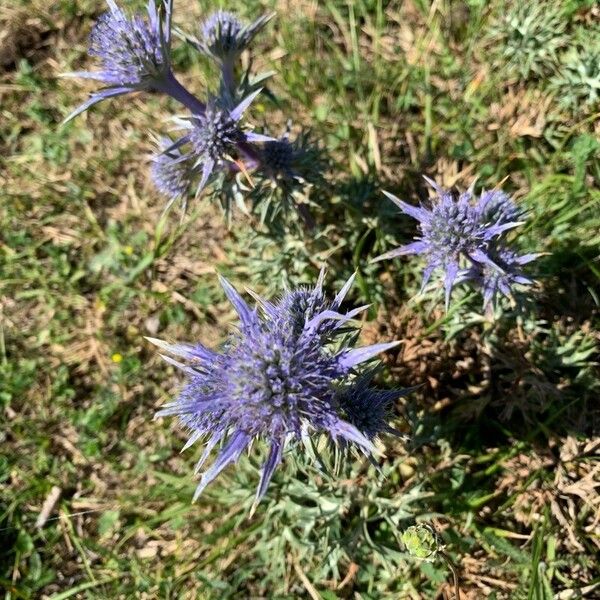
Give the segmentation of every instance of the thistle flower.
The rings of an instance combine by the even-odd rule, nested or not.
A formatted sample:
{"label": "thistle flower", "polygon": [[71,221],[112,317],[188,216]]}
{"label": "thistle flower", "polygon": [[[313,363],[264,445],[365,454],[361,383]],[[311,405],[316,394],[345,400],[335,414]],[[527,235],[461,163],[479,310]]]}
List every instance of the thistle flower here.
{"label": "thistle flower", "polygon": [[273,181],[281,185],[288,185],[303,181],[313,182],[322,177],[322,173],[325,167],[325,162],[322,150],[309,131],[301,131],[295,138],[291,139],[290,134],[291,123],[287,126],[286,132],[280,137],[262,145],[260,157],[260,171]]}
{"label": "thistle flower", "polygon": [[483,191],[476,206],[481,222],[486,223],[493,223],[496,225],[500,225],[508,223],[516,223],[523,217],[522,212],[517,206],[510,196],[500,190],[492,190],[490,191]]}
{"label": "thistle flower", "polygon": [[200,28],[200,39],[192,42],[199,51],[215,60],[221,64],[233,64],[248,46],[255,36],[273,16],[272,14],[262,16],[250,24],[244,25],[235,15],[230,12],[219,10],[210,15],[202,24]]}
{"label": "thistle flower", "polygon": [[360,377],[340,392],[338,399],[341,408],[348,421],[353,425],[370,440],[383,433],[388,433],[396,435],[402,435],[399,431],[388,425],[388,421],[393,407],[394,400],[410,392],[412,390],[384,390],[369,388],[374,375],[374,370]]}
{"label": "thistle flower", "polygon": [[213,351],[199,344],[168,344],[159,340],[149,340],[170,353],[186,360],[185,364],[164,356],[167,361],[183,370],[188,376],[188,382],[177,400],[167,405],[157,416],[176,415],[191,432],[184,449],[203,438],[207,443],[196,468],[198,472],[215,446],[222,442],[222,449],[212,464],[204,473],[194,495],[195,500],[229,463],[235,463],[255,438],[269,441],[270,446],[256,494],[257,503],[262,497],[290,439],[298,440],[310,432],[327,433],[335,440],[353,442],[368,456],[375,448],[368,438],[339,414],[336,393],[337,386],[345,381],[358,365],[395,346],[396,342],[353,349],[335,334],[366,306],[343,314],[339,312],[340,306],[352,282],[352,277],[332,302],[327,302],[322,291],[323,278],[322,274],[314,290],[289,291],[277,303],[271,303],[253,294],[260,308],[251,309],[233,287],[223,277],[220,284],[240,317],[239,330],[230,336],[221,352]]}
{"label": "thistle flower", "polygon": [[523,285],[532,285],[534,281],[522,274],[522,267],[539,257],[539,253],[520,255],[509,249],[501,247],[489,250],[494,266],[483,264],[473,265],[465,274],[465,280],[471,280],[482,287],[484,308],[492,305],[499,293],[511,298],[513,289],[516,284]]}
{"label": "thistle flower", "polygon": [[100,71],[71,73],[67,76],[93,79],[104,83],[107,87],[91,94],[91,97],[68,116],[65,123],[102,100],[136,91],[165,91],[173,79],[169,55],[171,40],[172,0],[164,0],[160,16],[154,0],[149,0],[147,8],[147,20],[137,14],[129,19],[113,0],[106,0],[109,10],[99,18],[91,33],[89,54],[98,58],[102,67]]}
{"label": "thistle flower", "polygon": [[189,162],[189,156],[182,154],[180,148],[181,140],[174,143],[168,138],[162,138],[159,143],[159,152],[152,158],[151,177],[158,191],[169,199],[165,212],[177,199],[183,199],[185,204],[195,173]]}
{"label": "thistle flower", "polygon": [[[507,221],[506,217],[511,215],[506,199],[496,195],[484,194],[477,205],[472,204],[473,195],[470,189],[455,199],[449,191],[444,190],[433,181],[425,178],[438,194],[431,210],[421,207],[412,206],[400,200],[388,192],[384,192],[403,212],[418,220],[421,234],[416,241],[386,253],[374,259],[376,261],[412,254],[422,254],[426,256],[427,262],[423,275],[422,290],[426,286],[433,272],[437,269],[444,271],[445,303],[448,308],[451,291],[456,282],[464,280],[468,271],[464,263],[497,268],[489,254],[490,243],[502,233],[521,224],[511,220]],[[496,221],[492,220],[497,212]]]}
{"label": "thistle flower", "polygon": [[215,168],[221,167],[227,162],[232,162],[234,155],[241,151],[244,155],[249,151],[248,143],[255,142],[272,141],[271,137],[240,129],[239,122],[248,107],[261,90],[259,89],[248,96],[234,108],[230,110],[222,106],[218,99],[213,99],[207,106],[202,114],[195,115],[183,121],[184,126],[189,132],[182,139],[183,144],[189,142],[193,148],[188,155],[195,160],[193,168],[201,168],[201,180],[197,190],[197,194],[204,188]]}
{"label": "thistle flower", "polygon": [[291,179],[295,176],[293,171],[294,157],[294,146],[290,142],[288,136],[284,136],[280,138],[264,144],[261,150],[261,168],[274,179],[282,178]]}

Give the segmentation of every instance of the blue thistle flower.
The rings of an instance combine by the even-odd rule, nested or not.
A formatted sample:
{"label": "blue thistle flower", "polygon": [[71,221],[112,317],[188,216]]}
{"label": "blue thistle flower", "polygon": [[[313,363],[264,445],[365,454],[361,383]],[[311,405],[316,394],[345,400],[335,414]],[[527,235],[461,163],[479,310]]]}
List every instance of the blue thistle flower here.
{"label": "blue thistle flower", "polygon": [[149,0],[147,8],[147,20],[138,15],[128,18],[113,0],[106,0],[109,10],[99,18],[91,33],[89,54],[100,59],[102,67],[98,72],[78,72],[67,74],[69,76],[93,79],[104,83],[107,87],[92,94],[89,99],[68,116],[65,123],[102,100],[136,91],[166,91],[174,82],[169,55],[171,40],[172,0],[164,0],[160,16],[154,0]]}
{"label": "blue thistle flower", "polygon": [[523,214],[509,195],[499,190],[492,190],[490,191],[483,191],[476,205],[476,210],[478,211],[481,222],[488,224],[492,223],[496,225],[500,225],[508,223],[517,223],[522,219]]}
{"label": "blue thistle flower", "polygon": [[222,106],[222,103],[215,99],[208,103],[203,113],[195,115],[182,122],[189,131],[185,136],[181,138],[182,143],[190,143],[192,147],[189,157],[195,159],[194,168],[201,169],[201,180],[197,190],[197,194],[204,188],[215,168],[223,166],[227,161],[231,162],[236,152],[248,153],[248,143],[257,142],[272,141],[271,137],[249,131],[242,130],[239,123],[244,113],[256,96],[261,92],[260,88],[248,96],[234,108],[230,110]]}
{"label": "blue thistle flower", "polygon": [[295,157],[295,149],[287,135],[280,138],[263,144],[261,155],[261,167],[266,172],[274,179],[282,178],[291,179],[295,177],[293,168]]}
{"label": "blue thistle flower", "polygon": [[408,393],[413,389],[397,390],[384,390],[369,388],[375,372],[371,371],[358,378],[339,393],[338,400],[341,408],[347,420],[369,439],[372,440],[382,433],[390,433],[398,436],[402,435],[399,431],[387,424],[392,412],[394,400]]}
{"label": "blue thistle flower", "polygon": [[534,281],[522,274],[522,267],[539,257],[540,253],[531,253],[520,256],[510,249],[500,247],[491,249],[490,253],[495,266],[478,264],[471,267],[465,274],[465,280],[472,280],[482,288],[484,308],[493,305],[496,298],[500,293],[510,298],[515,285],[532,285]]}
{"label": "blue thistle flower", "polygon": [[189,193],[195,173],[194,169],[190,165],[190,156],[180,153],[181,139],[174,143],[168,138],[162,138],[159,143],[159,152],[152,158],[151,177],[158,191],[169,199],[165,212],[176,201],[180,199],[184,200],[184,212],[187,197]]}
{"label": "blue thistle flower", "polygon": [[260,171],[272,181],[284,187],[291,187],[300,182],[314,182],[320,178],[325,167],[322,151],[317,142],[313,139],[309,131],[302,131],[294,139],[290,139],[290,130],[291,124],[287,126],[286,132],[280,137],[262,145],[260,156]]}
{"label": "blue thistle flower", "polygon": [[455,199],[449,191],[443,189],[430,179],[425,178],[438,194],[431,209],[409,205],[387,192],[383,192],[405,213],[418,220],[421,234],[414,242],[386,253],[374,259],[375,261],[413,254],[423,254],[427,260],[421,290],[425,287],[434,271],[438,268],[444,272],[445,303],[448,308],[451,291],[455,283],[465,280],[469,275],[469,268],[472,264],[479,268],[484,266],[493,269],[500,269],[489,254],[494,240],[504,232],[521,224],[521,222],[513,220],[520,215],[511,200],[503,194],[496,192],[484,193],[474,204],[472,188]]}
{"label": "blue thistle flower", "polygon": [[216,445],[222,443],[222,449],[210,467],[204,472],[194,495],[195,500],[229,463],[235,463],[255,438],[269,441],[270,447],[257,490],[256,503],[262,498],[288,441],[301,438],[311,431],[329,434],[333,440],[352,442],[369,456],[375,449],[368,438],[339,414],[336,388],[354,372],[356,366],[395,346],[398,342],[351,348],[346,336],[340,341],[336,333],[366,306],[342,315],[339,308],[352,282],[353,277],[331,303],[323,296],[321,275],[315,289],[288,292],[277,303],[271,303],[252,293],[260,308],[251,309],[233,287],[223,277],[220,284],[240,317],[239,330],[230,336],[221,352],[213,351],[199,344],[168,344],[159,340],[149,340],[169,353],[186,359],[184,363],[163,357],[188,374],[188,382],[177,399],[158,412],[156,416],[176,415],[191,434],[184,450],[202,438],[207,443],[195,469],[199,471]]}
{"label": "blue thistle flower", "polygon": [[262,16],[250,24],[245,25],[231,12],[219,10],[210,15],[202,24],[200,28],[200,39],[193,42],[195,46],[199,51],[215,60],[221,64],[233,64],[247,47],[256,35],[274,15],[273,13]]}

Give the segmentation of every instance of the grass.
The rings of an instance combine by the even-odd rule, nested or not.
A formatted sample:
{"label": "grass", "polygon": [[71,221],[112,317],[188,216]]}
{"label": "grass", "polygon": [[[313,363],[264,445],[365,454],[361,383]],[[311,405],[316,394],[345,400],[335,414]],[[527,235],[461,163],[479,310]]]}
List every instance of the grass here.
{"label": "grass", "polygon": [[[0,417],[0,585],[6,598],[325,598],[453,598],[452,576],[444,560],[418,561],[405,551],[399,535],[414,522],[432,525],[458,571],[461,598],[593,598],[600,589],[595,563],[599,546],[598,330],[600,221],[599,105],[567,102],[569,86],[556,95],[543,78],[521,78],[493,52],[504,2],[406,2],[233,2],[227,6],[251,18],[271,8],[278,16],[255,44],[255,69],[277,72],[270,86],[279,102],[261,96],[252,116],[278,134],[290,114],[324,143],[330,168],[311,196],[320,226],[312,238],[288,228],[276,238],[236,211],[229,229],[214,202],[196,201],[183,221],[173,212],[161,221],[163,202],[147,178],[151,136],[178,107],[160,98],[135,96],[102,104],[64,128],[58,124],[86,95],[80,84],[58,78],[59,73],[87,66],[86,37],[102,2],[16,2],[0,15]],[[329,264],[331,288],[356,268],[360,271],[353,301],[374,303],[363,329],[363,341],[404,340],[399,353],[388,356],[385,382],[423,387],[398,404],[399,422],[410,441],[384,440],[387,452],[379,473],[359,459],[330,477],[300,456],[289,456],[254,517],[248,517],[260,462],[251,455],[219,480],[192,506],[194,451],[178,454],[185,437],[172,421],[151,421],[155,410],[176,392],[179,380],[142,338],[146,335],[218,344],[234,319],[213,274],[217,268],[237,281],[275,294],[285,280],[311,282],[323,261]],[[536,263],[538,285],[519,311],[506,304],[494,321],[481,317],[478,295],[459,291],[446,315],[435,292],[418,296],[419,261],[368,264],[370,258],[414,235],[413,224],[399,215],[379,191],[385,188],[410,201],[427,196],[421,173],[464,190],[476,176],[479,186],[492,187],[501,182],[531,213],[518,241],[523,250],[547,253]],[[179,47],[174,56],[182,77],[200,92],[215,79],[204,60]],[[592,28],[597,9],[592,2],[567,2],[563,35],[579,38]],[[190,31],[209,3],[177,1],[176,22]],[[34,522],[54,486],[61,494],[41,529]]]}

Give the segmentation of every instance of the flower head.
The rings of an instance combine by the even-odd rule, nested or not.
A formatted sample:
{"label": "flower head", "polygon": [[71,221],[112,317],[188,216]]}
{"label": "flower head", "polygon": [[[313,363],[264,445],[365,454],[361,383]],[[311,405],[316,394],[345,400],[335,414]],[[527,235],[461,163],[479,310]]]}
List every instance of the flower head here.
{"label": "flower head", "polygon": [[375,372],[369,372],[353,382],[340,392],[338,399],[341,408],[348,421],[364,434],[367,438],[372,440],[380,434],[385,433],[400,434],[397,430],[389,426],[388,422],[393,406],[393,401],[411,390],[382,390],[369,387]]}
{"label": "flower head", "polygon": [[519,255],[510,249],[502,247],[492,247],[490,253],[494,266],[483,264],[474,264],[465,274],[465,280],[471,280],[480,285],[483,293],[484,308],[492,305],[499,293],[511,298],[514,285],[532,285],[534,282],[523,274],[522,270],[523,266],[539,257],[538,253]]}
{"label": "flower head", "polygon": [[455,199],[451,193],[441,188],[434,181],[427,180],[437,193],[431,210],[410,205],[400,200],[391,194],[384,192],[403,212],[418,220],[421,235],[413,242],[377,257],[375,261],[411,254],[423,254],[427,260],[423,278],[422,290],[435,270],[442,270],[444,274],[445,299],[447,308],[454,283],[471,278],[473,269],[478,272],[504,271],[495,261],[498,250],[503,247],[499,240],[504,232],[521,224],[518,220],[520,213],[510,198],[501,192],[495,191],[483,193],[476,202],[470,189]]}
{"label": "flower head", "polygon": [[79,72],[68,74],[72,76],[93,79],[104,83],[107,87],[94,93],[66,119],[68,121],[102,100],[135,91],[146,90],[157,91],[163,88],[171,72],[169,53],[171,40],[172,0],[164,0],[160,14],[154,0],[149,0],[147,10],[147,20],[137,14],[129,18],[117,5],[114,0],[106,0],[109,10],[99,18],[91,33],[89,54],[98,58],[101,64],[101,70],[94,72]]}
{"label": "flower head", "polygon": [[265,143],[262,148],[261,157],[261,167],[275,178],[280,176],[290,178],[294,176],[293,169],[295,149],[286,135],[284,137]]}
{"label": "flower head", "polygon": [[208,103],[203,113],[194,115],[183,122],[188,132],[182,139],[183,144],[189,142],[192,148],[188,155],[195,161],[194,168],[200,168],[202,174],[197,194],[204,188],[215,168],[221,167],[227,162],[231,162],[233,157],[242,150],[242,154],[247,143],[252,142],[272,141],[271,137],[244,130],[240,127],[239,122],[248,107],[261,90],[259,89],[248,96],[233,109],[226,108],[217,98]]}
{"label": "flower head", "polygon": [[486,224],[502,225],[509,223],[516,223],[523,217],[522,212],[517,206],[510,196],[499,190],[493,190],[491,191],[483,191],[478,202],[477,201],[476,208],[480,221]]}
{"label": "flower head", "polygon": [[356,349],[339,340],[334,344],[337,331],[363,309],[341,314],[339,307],[352,281],[329,303],[322,293],[322,277],[314,290],[288,292],[275,304],[254,295],[260,307],[251,309],[233,287],[222,277],[221,282],[240,319],[239,330],[230,336],[221,352],[215,352],[201,345],[167,344],[158,340],[151,340],[166,351],[184,358],[185,364],[166,358],[188,374],[188,382],[177,400],[159,412],[156,416],[177,415],[191,433],[186,449],[199,439],[206,439],[205,450],[197,466],[198,471],[214,447],[223,441],[222,449],[210,468],[205,471],[196,492],[195,497],[230,463],[235,462],[254,439],[259,438],[269,441],[270,447],[257,492],[257,502],[263,496],[275,469],[281,460],[284,448],[289,440],[299,439],[311,431],[328,434],[335,440],[341,439],[353,442],[368,455],[374,450],[370,440],[354,426],[343,419],[338,410],[337,389],[354,371],[355,367],[397,344],[378,344]]}
{"label": "flower head", "polygon": [[210,15],[202,24],[200,30],[200,40],[194,45],[203,53],[221,63],[228,63],[232,64],[247,47],[255,36],[265,25],[272,18],[273,14],[265,15],[248,25],[243,24],[235,15],[230,12],[219,10]]}
{"label": "flower head", "polygon": [[165,211],[170,207],[172,203],[179,199],[185,200],[190,190],[195,173],[193,168],[191,168],[189,157],[181,153],[180,147],[180,140],[174,143],[168,138],[161,138],[159,146],[159,151],[156,155],[152,157],[151,174],[152,179],[158,191],[169,199]]}

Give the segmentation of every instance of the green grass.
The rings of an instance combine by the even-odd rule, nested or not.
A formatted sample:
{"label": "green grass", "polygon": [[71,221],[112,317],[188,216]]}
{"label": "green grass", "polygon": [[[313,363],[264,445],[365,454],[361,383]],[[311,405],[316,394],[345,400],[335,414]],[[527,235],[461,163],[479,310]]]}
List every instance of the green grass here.
{"label": "green grass", "polygon": [[[599,425],[598,308],[600,297],[600,105],[564,103],[573,89],[556,96],[544,78],[521,79],[491,51],[505,2],[357,1],[228,3],[249,18],[273,8],[278,16],[255,43],[255,70],[277,72],[269,86],[279,102],[261,96],[253,110],[254,121],[279,134],[289,115],[323,142],[330,163],[325,182],[310,194],[319,226],[312,237],[291,226],[271,234],[237,211],[230,229],[215,202],[195,201],[182,222],[174,211],[161,220],[163,205],[147,176],[151,137],[178,108],[162,98],[137,96],[102,104],[63,128],[59,123],[92,89],[57,75],[86,66],[86,36],[103,2],[35,2],[11,4],[0,16],[0,28],[11,42],[0,47],[0,588],[6,598],[278,598],[431,598],[453,594],[452,576],[444,560],[420,561],[408,555],[400,541],[402,531],[415,522],[432,525],[458,569],[462,598],[566,598],[597,594]],[[398,425],[408,434],[409,442],[386,438],[381,473],[358,459],[330,476],[300,456],[289,456],[255,515],[249,516],[260,463],[255,453],[219,479],[192,506],[194,450],[178,454],[186,436],[171,420],[151,421],[155,410],[176,392],[180,380],[144,340],[145,335],[218,345],[234,318],[216,282],[215,268],[240,283],[275,294],[285,282],[310,282],[327,262],[331,289],[358,268],[353,301],[373,303],[362,337],[371,341],[405,340],[398,355],[389,356],[383,380],[391,385],[424,385],[398,405]],[[519,311],[505,304],[494,321],[481,317],[479,295],[459,290],[447,315],[437,294],[418,295],[420,262],[405,260],[370,265],[369,259],[414,235],[414,229],[379,192],[385,188],[413,202],[427,196],[421,173],[464,190],[476,176],[480,188],[502,184],[531,214],[517,241],[523,250],[547,253],[535,263],[538,285]],[[206,61],[179,47],[174,56],[183,79],[201,93],[215,78]],[[594,3],[565,3],[565,33],[574,40],[593,33]],[[176,22],[189,31],[211,3],[176,1]],[[41,530],[34,523],[53,485],[61,489],[60,498]]]}

